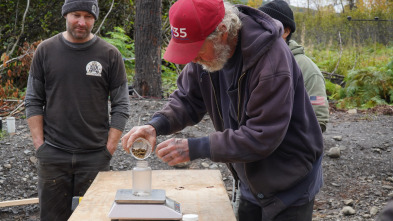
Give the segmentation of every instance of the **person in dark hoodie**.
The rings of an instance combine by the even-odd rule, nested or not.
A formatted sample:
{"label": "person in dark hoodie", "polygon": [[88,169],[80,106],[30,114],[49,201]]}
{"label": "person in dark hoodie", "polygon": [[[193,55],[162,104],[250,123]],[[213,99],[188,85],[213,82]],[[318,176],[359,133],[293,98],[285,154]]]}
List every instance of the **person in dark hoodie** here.
{"label": "person in dark hoodie", "polygon": [[308,93],[315,113],[321,128],[322,132],[326,132],[326,124],[328,123],[329,115],[327,95],[326,96],[325,80],[320,70],[312,60],[305,55],[304,48],[295,41],[291,39],[292,33],[294,33],[296,29],[296,24],[294,20],[293,12],[289,6],[288,3],[283,0],[276,0],[266,4],[259,8],[262,11],[283,24],[284,30],[282,37],[287,43],[294,55],[296,61],[302,72],[307,93]]}
{"label": "person in dark hoodie", "polygon": [[234,6],[221,0],[178,0],[170,9],[169,14],[172,36],[163,58],[176,64],[186,64],[177,81],[178,89],[171,94],[167,103],[161,110],[155,113],[148,124],[134,127],[122,137],[122,147],[128,152],[134,141],[140,137],[144,137],[155,147],[157,136],[172,134],[188,126],[197,124],[206,114],[210,116],[216,131],[204,137],[183,139],[173,138],[164,141],[156,146],[155,154],[170,166],[205,157],[215,162],[226,162],[233,175],[240,183],[241,196],[239,210],[239,221],[265,220],[298,220],[304,221],[311,220],[315,196],[322,186],[322,168],[323,144],[322,133],[305,89],[301,72],[289,48],[281,37],[283,30],[281,23],[257,9],[241,5]]}

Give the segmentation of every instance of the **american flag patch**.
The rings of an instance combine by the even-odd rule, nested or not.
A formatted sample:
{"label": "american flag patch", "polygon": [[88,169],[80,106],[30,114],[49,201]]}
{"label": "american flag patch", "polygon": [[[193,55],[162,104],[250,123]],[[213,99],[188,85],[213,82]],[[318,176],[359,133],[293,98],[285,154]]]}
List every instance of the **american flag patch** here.
{"label": "american flag patch", "polygon": [[325,97],[321,96],[310,96],[310,100],[312,105],[325,105]]}

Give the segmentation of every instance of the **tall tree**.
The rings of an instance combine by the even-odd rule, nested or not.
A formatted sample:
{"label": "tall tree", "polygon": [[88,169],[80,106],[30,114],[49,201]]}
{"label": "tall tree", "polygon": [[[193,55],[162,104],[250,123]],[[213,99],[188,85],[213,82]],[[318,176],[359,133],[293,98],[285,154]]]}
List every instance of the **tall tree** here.
{"label": "tall tree", "polygon": [[161,98],[162,93],[161,90],[161,0],[135,0],[136,9],[135,26],[135,65],[134,88],[140,95],[144,96],[157,97]]}
{"label": "tall tree", "polygon": [[349,9],[352,11],[355,7],[356,5],[356,1],[354,0],[348,0]]}

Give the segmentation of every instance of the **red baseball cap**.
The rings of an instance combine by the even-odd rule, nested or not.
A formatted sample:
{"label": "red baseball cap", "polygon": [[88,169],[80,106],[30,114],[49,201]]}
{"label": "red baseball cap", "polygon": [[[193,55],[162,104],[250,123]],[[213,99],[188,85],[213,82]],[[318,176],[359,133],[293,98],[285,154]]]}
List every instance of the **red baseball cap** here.
{"label": "red baseball cap", "polygon": [[225,10],[223,0],[177,0],[171,7],[169,11],[169,19],[171,27],[171,33],[172,37],[164,55],[164,59],[173,63],[180,64],[186,64],[192,61],[198,54],[206,38],[213,32],[223,19],[225,14]]}

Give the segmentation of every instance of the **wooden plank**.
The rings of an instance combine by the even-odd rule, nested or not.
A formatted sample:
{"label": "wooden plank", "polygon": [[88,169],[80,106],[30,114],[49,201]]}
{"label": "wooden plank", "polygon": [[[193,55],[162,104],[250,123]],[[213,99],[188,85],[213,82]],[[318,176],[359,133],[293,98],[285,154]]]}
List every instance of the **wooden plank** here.
{"label": "wooden plank", "polygon": [[[164,189],[166,192],[166,196],[180,203],[183,214],[193,213],[199,215],[199,221],[234,221],[236,220],[219,170],[153,170],[152,185],[152,189]],[[90,220],[109,220],[108,215],[110,209],[114,201],[115,196],[118,189],[132,189],[132,171],[111,171],[109,172],[100,172],[84,196],[82,200],[70,218],[69,221]]]}
{"label": "wooden plank", "polygon": [[28,198],[30,199],[13,200],[0,202],[0,208],[3,207],[17,206],[22,205],[35,204],[39,203],[39,199],[37,198]]}

